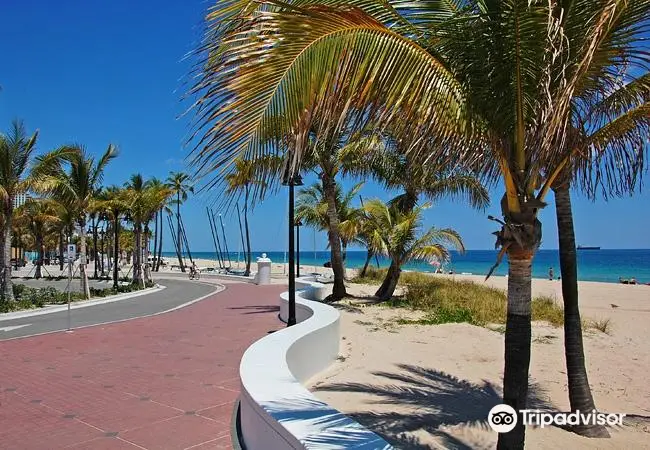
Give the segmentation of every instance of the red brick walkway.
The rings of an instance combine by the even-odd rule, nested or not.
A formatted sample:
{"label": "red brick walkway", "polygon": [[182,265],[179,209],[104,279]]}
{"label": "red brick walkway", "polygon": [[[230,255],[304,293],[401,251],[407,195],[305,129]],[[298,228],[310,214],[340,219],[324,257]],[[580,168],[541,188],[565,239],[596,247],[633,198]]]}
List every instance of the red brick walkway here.
{"label": "red brick walkway", "polygon": [[233,406],[239,391],[238,366],[242,354],[252,342],[278,328],[277,313],[278,294],[285,288],[278,286],[257,286],[245,284],[228,284],[227,290],[186,308],[168,314],[78,330],[71,334],[61,333],[0,342],[0,449],[67,449],[202,449],[231,448],[230,423]]}

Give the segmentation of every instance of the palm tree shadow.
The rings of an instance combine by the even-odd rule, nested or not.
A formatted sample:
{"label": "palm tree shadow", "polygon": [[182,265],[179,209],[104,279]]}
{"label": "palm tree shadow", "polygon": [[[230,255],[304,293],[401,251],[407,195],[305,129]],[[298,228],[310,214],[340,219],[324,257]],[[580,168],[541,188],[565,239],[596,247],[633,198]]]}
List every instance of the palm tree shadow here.
{"label": "palm tree shadow", "polygon": [[[432,448],[427,444],[423,443],[412,433],[425,432],[443,441],[443,448],[457,449],[488,448],[493,447],[493,442],[474,442],[471,447],[440,427],[459,425],[471,425],[489,431],[487,419],[490,408],[502,402],[500,390],[489,381],[485,380],[477,385],[437,370],[412,365],[400,364],[398,372],[372,372],[388,384],[339,383],[320,385],[314,388],[314,392],[323,391],[371,394],[374,398],[368,403],[380,405],[405,405],[409,408],[387,412],[361,412],[350,414],[353,419],[384,437],[389,442],[401,449],[416,450]],[[550,410],[556,409],[549,402],[543,399],[543,392],[538,384],[530,383],[528,408]]]}
{"label": "palm tree shadow", "polygon": [[276,312],[280,312],[280,307],[276,305],[249,305],[251,306],[229,307],[226,309],[233,310],[243,310],[242,314],[246,315],[255,314],[260,314]]}

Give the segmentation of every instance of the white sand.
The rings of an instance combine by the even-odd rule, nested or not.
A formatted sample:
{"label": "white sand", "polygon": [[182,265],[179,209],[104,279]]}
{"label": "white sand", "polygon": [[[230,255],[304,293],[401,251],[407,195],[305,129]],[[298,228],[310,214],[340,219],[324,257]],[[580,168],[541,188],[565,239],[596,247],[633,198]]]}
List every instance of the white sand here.
{"label": "white sand", "polygon": [[[341,352],[344,359],[313,380],[312,389],[317,396],[392,440],[399,448],[412,449],[435,448],[494,448],[497,435],[487,427],[486,416],[491,407],[501,401],[504,336],[498,332],[466,324],[450,324],[435,326],[395,325],[394,320],[398,316],[419,314],[372,306],[342,310],[342,339]],[[588,372],[596,404],[601,411],[624,413],[650,417],[650,388],[645,378],[650,368],[650,286],[635,286],[586,282],[580,282],[582,317],[594,319],[611,318],[612,324],[610,335],[591,330],[584,333]],[[567,391],[562,329],[536,322],[534,326],[531,365],[532,395],[541,406],[567,411],[569,407]],[[612,440],[590,440],[557,428],[527,429],[527,447],[538,449],[585,449],[589,448],[618,449],[650,448],[650,419],[631,418],[622,429],[610,429]],[[560,281],[533,280],[533,293],[560,296]],[[372,294],[373,287],[350,284],[348,291],[358,296]],[[508,280],[502,276],[487,281],[492,286],[505,288]],[[482,282],[482,277],[456,275],[456,279],[467,278]]]}

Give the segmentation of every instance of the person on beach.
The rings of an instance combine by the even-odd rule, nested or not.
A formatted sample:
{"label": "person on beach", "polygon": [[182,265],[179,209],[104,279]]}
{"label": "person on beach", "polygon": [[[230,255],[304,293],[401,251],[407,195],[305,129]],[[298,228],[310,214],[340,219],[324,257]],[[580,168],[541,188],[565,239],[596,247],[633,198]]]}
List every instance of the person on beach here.
{"label": "person on beach", "polygon": [[549,270],[549,280],[552,281],[554,280],[554,272],[553,267],[550,267]]}

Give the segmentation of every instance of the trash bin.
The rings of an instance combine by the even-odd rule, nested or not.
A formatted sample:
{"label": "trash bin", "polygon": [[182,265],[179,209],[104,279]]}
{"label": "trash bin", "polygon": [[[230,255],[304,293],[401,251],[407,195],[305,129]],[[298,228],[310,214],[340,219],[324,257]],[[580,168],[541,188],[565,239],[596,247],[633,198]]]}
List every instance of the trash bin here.
{"label": "trash bin", "polygon": [[255,277],[255,283],[259,285],[267,285],[271,283],[271,260],[268,258],[266,253],[263,253],[262,256],[257,258],[257,273]]}

